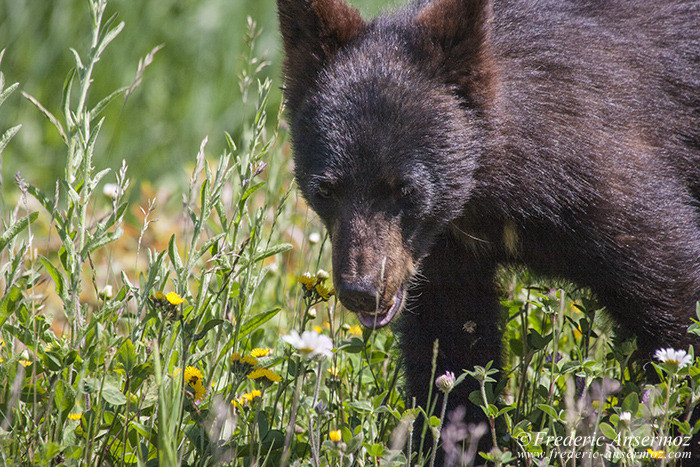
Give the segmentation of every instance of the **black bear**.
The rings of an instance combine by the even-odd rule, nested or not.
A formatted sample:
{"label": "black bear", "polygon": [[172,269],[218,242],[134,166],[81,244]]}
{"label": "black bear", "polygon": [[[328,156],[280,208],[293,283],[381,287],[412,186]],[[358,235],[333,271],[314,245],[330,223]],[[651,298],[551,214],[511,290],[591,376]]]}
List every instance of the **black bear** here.
{"label": "black bear", "polygon": [[[636,336],[641,360],[663,346],[686,349],[692,341],[686,332],[700,295],[700,4],[695,0],[423,0],[368,22],[342,0],[277,0],[285,53],[284,88],[295,158],[295,175],[304,197],[326,225],[332,240],[333,276],[339,300],[370,328],[386,326],[404,309],[398,325],[409,391],[424,404],[429,386],[433,341],[439,337],[438,375],[447,370],[457,373],[499,358],[501,350],[496,269],[501,264],[521,264],[542,275],[566,279],[591,290],[610,315]],[[450,401],[469,406],[466,395],[474,388],[464,383]]]}

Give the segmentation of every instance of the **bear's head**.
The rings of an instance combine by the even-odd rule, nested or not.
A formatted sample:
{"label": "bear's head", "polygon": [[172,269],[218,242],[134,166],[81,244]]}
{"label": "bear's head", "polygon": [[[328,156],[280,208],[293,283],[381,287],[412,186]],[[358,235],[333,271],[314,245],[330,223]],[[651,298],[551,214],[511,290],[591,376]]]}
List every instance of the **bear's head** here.
{"label": "bear's head", "polygon": [[486,130],[482,115],[489,99],[492,72],[486,43],[490,11],[488,1],[439,0],[414,7],[396,17],[365,22],[357,11],[340,0],[277,0],[285,52],[285,94],[295,158],[295,175],[304,197],[326,225],[332,240],[333,276],[340,303],[357,314],[361,324],[375,329],[387,325],[406,304],[409,287],[420,272],[420,260],[428,254],[438,234],[459,215],[473,192],[479,157],[483,151]]}

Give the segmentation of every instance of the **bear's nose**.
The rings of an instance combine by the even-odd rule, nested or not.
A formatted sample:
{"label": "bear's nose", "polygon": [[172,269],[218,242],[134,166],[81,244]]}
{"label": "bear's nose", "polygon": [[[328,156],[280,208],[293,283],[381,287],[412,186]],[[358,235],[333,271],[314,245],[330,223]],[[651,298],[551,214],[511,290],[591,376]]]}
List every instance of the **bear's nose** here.
{"label": "bear's nose", "polygon": [[368,281],[352,281],[342,280],[336,285],[336,290],[339,299],[344,306],[354,312],[372,312],[376,311],[378,303],[378,291],[376,286],[372,283]]}

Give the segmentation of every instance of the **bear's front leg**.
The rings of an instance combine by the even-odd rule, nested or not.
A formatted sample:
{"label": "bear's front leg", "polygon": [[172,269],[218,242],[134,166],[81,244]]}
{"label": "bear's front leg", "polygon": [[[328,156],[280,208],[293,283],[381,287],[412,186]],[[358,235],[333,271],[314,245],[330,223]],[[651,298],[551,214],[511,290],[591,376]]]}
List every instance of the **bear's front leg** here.
{"label": "bear's front leg", "polygon": [[[496,263],[468,250],[462,242],[446,233],[438,238],[428,257],[424,259],[415,285],[411,288],[408,302],[398,326],[399,338],[409,395],[407,406],[411,406],[411,398],[416,397],[416,403],[427,410],[429,392],[432,386],[432,400],[437,402],[434,415],[439,416],[442,402],[442,393],[435,387],[431,377],[434,342],[438,341],[438,349],[435,374],[436,378],[448,371],[458,376],[465,370],[472,370],[475,365],[484,366],[492,360],[497,368],[500,361],[502,332],[498,297],[495,281]],[[486,421],[483,411],[467,399],[470,393],[480,387],[474,378],[468,377],[448,395],[448,413],[460,405],[466,409],[466,422]],[[488,434],[483,441],[491,440]]]}

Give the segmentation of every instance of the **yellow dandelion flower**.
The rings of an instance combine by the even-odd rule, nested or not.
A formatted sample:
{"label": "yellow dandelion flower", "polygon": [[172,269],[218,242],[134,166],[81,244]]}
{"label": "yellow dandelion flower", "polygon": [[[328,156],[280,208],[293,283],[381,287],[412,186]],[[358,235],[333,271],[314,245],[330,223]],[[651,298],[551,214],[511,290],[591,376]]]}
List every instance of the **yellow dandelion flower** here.
{"label": "yellow dandelion flower", "polygon": [[651,449],[647,449],[647,451],[650,455],[651,458],[656,459],[662,459],[666,456],[665,455],[663,450],[655,451]]}
{"label": "yellow dandelion flower", "polygon": [[312,329],[318,333],[319,333],[319,334],[323,332],[323,328],[320,326],[313,326],[313,328]]}
{"label": "yellow dandelion flower", "polygon": [[273,352],[271,348],[256,348],[252,350],[250,354],[254,358],[258,358],[265,357],[269,355]]}
{"label": "yellow dandelion flower", "polygon": [[162,300],[166,299],[166,298],[165,294],[161,291],[157,291],[153,297],[151,297],[157,300]]}
{"label": "yellow dandelion flower", "polygon": [[348,331],[350,334],[361,336],[363,334],[362,329],[360,326],[361,325],[355,325],[351,327],[350,328]]}
{"label": "yellow dandelion flower", "polygon": [[71,420],[80,420],[82,417],[82,413],[70,413],[67,417]]}
{"label": "yellow dandelion flower", "polygon": [[[184,378],[186,385],[193,390],[195,400],[199,402],[204,399],[206,393],[206,389],[203,384],[204,377],[202,373],[198,368],[191,366],[186,366],[184,374]],[[176,376],[180,373],[181,369],[176,369],[173,374]]]}
{"label": "yellow dandelion flower", "polygon": [[185,370],[184,379],[190,386],[195,387],[193,386],[197,384],[202,382],[203,376],[202,372],[198,369],[189,365]]}
{"label": "yellow dandelion flower", "polygon": [[205,388],[200,380],[199,382],[194,385],[190,385],[194,391],[194,397],[197,402],[201,402],[204,398],[206,395],[206,388]]}
{"label": "yellow dandelion flower", "polygon": [[328,371],[330,375],[334,377],[338,377],[340,373],[340,370],[336,367],[331,367],[326,371]]}
{"label": "yellow dandelion flower", "polygon": [[335,290],[331,287],[327,286],[323,283],[318,283],[315,287],[315,289],[319,296],[324,300],[329,300],[331,296],[335,295]]}
{"label": "yellow dandelion flower", "polygon": [[306,287],[306,289],[311,290],[312,290],[317,281],[317,277],[308,272],[306,272],[300,276],[297,277],[297,281]]}
{"label": "yellow dandelion flower", "polygon": [[184,302],[185,300],[178,295],[177,293],[173,292],[169,292],[169,293],[165,295],[165,299],[172,305],[178,305]]}
{"label": "yellow dandelion flower", "polygon": [[342,437],[341,430],[330,431],[329,436],[330,440],[336,443],[341,441]]}
{"label": "yellow dandelion flower", "polygon": [[243,375],[248,375],[259,364],[257,359],[249,355],[242,355],[239,353],[235,353],[231,355],[231,369],[233,373]]}
{"label": "yellow dandelion flower", "polygon": [[258,380],[270,384],[278,382],[282,380],[281,376],[266,368],[257,368],[252,371],[246,378],[253,380]]}
{"label": "yellow dandelion flower", "polygon": [[257,398],[262,398],[262,393],[258,390],[254,390],[249,393],[246,393],[235,399],[230,402],[236,408],[242,408],[252,403]]}
{"label": "yellow dandelion flower", "polygon": [[33,362],[28,360],[22,359],[20,359],[19,362],[23,367],[26,367],[31,365],[32,363]]}
{"label": "yellow dandelion flower", "polygon": [[257,359],[252,356],[247,355],[242,358],[242,362],[252,367],[256,367],[259,363]]}
{"label": "yellow dandelion flower", "polygon": [[6,345],[4,339],[2,338],[0,338],[0,347],[4,347]]}

